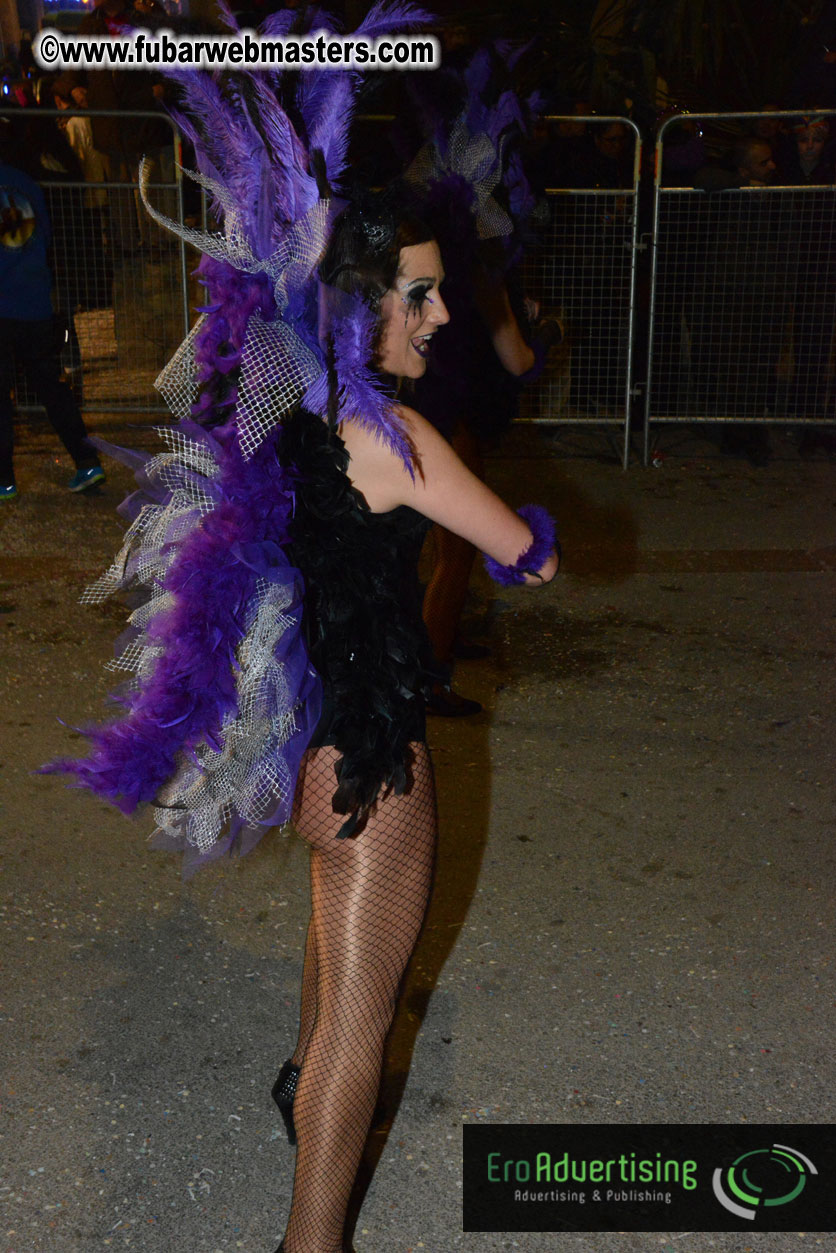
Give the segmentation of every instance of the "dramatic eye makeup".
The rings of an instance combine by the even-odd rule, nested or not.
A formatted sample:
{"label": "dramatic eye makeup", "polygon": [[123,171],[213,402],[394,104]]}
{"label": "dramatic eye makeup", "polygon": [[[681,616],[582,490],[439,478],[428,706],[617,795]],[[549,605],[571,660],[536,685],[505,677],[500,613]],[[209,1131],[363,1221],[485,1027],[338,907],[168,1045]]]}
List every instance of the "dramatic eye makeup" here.
{"label": "dramatic eye makeup", "polygon": [[434,279],[422,278],[414,281],[405,292],[401,294],[401,298],[407,309],[407,316],[420,313],[425,302],[434,303],[430,293],[436,285]]}

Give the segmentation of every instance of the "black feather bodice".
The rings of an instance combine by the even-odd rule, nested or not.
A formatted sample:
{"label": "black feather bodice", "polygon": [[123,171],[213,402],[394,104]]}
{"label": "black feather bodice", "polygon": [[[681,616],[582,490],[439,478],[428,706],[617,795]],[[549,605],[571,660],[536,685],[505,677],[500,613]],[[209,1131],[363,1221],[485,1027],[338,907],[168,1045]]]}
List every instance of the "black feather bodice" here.
{"label": "black feather bodice", "polygon": [[341,438],[320,419],[300,409],[283,423],[282,460],[296,471],[296,504],[290,556],[304,576],[306,625],[310,659],[323,680],[323,714],[312,745],[334,744],[342,753],[333,805],[335,812],[351,815],[340,835],[356,834],[380,792],[392,789],[399,794],[409,785],[410,741],[424,739],[424,693],[436,676],[421,613],[422,594],[417,574],[418,557],[430,523],[420,514],[404,506],[387,513],[373,514],[347,477],[349,457]]}

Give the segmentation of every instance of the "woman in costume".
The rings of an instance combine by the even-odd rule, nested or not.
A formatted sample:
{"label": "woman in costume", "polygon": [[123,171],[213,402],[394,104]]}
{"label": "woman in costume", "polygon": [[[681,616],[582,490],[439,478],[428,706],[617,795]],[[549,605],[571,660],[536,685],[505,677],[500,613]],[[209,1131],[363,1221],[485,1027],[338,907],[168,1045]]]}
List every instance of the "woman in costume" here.
{"label": "woman in costume", "polygon": [[[448,267],[447,296],[452,319],[451,332],[442,339],[415,394],[418,407],[448,439],[460,458],[480,479],[485,477],[483,448],[506,432],[516,414],[520,389],[540,377],[548,349],[563,336],[558,324],[548,318],[523,334],[528,319],[514,271],[520,252],[519,235],[535,205],[522,164],[520,149],[531,102],[522,102],[507,83],[519,54],[501,53],[487,46],[476,51],[462,72],[444,68],[430,77],[415,75],[412,90],[427,139],[405,174],[420,197],[421,208],[437,238]],[[483,656],[488,649],[459,640],[458,632],[476,549],[453,530],[435,527],[432,536],[434,560],[424,599],[424,616],[435,657],[448,680],[456,657]],[[428,710],[443,716],[465,716],[482,711],[479,703],[459,695],[448,682],[434,684]]]}
{"label": "woman in costume", "polygon": [[[467,470],[444,439],[413,409],[395,406],[412,451],[412,466],[361,424],[348,421],[331,433],[322,421],[300,412],[286,428],[287,449],[301,475],[293,552],[306,581],[313,662],[325,682],[324,717],[302,764],[295,828],[310,845],[313,911],[306,951],[299,1041],[291,1061],[283,1069],[274,1095],[299,1143],[293,1204],[284,1249],[289,1253],[331,1253],[340,1250],[345,1211],[376,1101],[383,1048],[403,973],[415,945],[427,904],[436,834],[433,778],[424,734],[422,698],[431,659],[422,627],[416,559],[430,522],[440,523],[490,555],[492,572],[513,582],[539,585],[552,577],[558,564],[547,529],[536,542],[528,525]],[[327,282],[344,285],[380,312],[375,365],[398,382],[423,376],[432,338],[449,320],[441,294],[443,271],[438,246],[418,220],[384,211],[376,218],[368,203],[339,219],[320,273]],[[367,797],[384,786],[353,838],[341,840],[339,809]]]}
{"label": "woman in costume", "polygon": [[[375,1105],[383,1050],[402,976],[419,933],[429,893],[436,826],[433,781],[422,725],[429,664],[415,566],[429,520],[455,530],[488,554],[489,569],[503,584],[542,584],[557,570],[553,523],[536,506],[515,514],[461,464],[444,440],[415,412],[395,401],[391,382],[423,375],[432,338],[447,322],[439,250],[424,225],[388,205],[367,201],[336,216],[328,186],[343,165],[352,86],[346,75],[302,75],[290,115],[263,77],[184,76],[187,131],[224,232],[180,231],[205,254],[200,270],[209,295],[200,322],[157,383],[180,423],[159,432],[169,448],[152,459],[131,453],[142,489],[125,507],[133,521],[121,554],[86,597],[95,601],[124,586],[145,590],[114,666],[132,672],[121,720],[91,732],[91,755],[62,767],[128,812],[148,800],[155,805],[158,846],[183,850],[187,870],[231,852],[246,852],[266,830],[290,817],[311,849],[312,914],[305,955],[299,1040],[273,1091],[299,1156],[283,1253],[342,1253],[347,1206]],[[391,15],[374,11],[363,25],[366,35],[391,29]],[[264,33],[275,34],[284,15],[274,15]]]}

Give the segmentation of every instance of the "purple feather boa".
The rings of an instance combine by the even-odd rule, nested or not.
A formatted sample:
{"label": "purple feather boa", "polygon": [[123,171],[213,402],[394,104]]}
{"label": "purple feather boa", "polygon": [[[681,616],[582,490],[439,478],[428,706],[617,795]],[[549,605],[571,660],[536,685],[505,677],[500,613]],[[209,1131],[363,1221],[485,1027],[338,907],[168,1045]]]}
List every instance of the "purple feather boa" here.
{"label": "purple feather boa", "polygon": [[[240,451],[234,418],[208,429],[235,404],[235,377],[225,366],[240,360],[250,313],[257,307],[270,316],[272,297],[265,282],[207,258],[200,267],[211,297],[211,309],[195,349],[202,394],[192,412],[198,423],[180,423],[182,433],[207,445],[221,472],[211,485],[214,507],[182,542],[162,584],[174,604],[150,620],[144,642],[160,650],[152,673],[118,699],[127,707],[124,716],[111,724],[87,730],[92,749],[86,758],[53,762],[46,771],[67,773],[127,814],[154,798],[173,776],[183,755],[191,757],[203,742],[220,751],[225,720],[237,713],[237,650],[244,636],[248,608],[263,581],[284,586],[290,606],[286,614],[292,623],[279,645],[289,687],[297,701],[297,727],[281,751],[291,779],[295,779],[320,709],[320,684],[308,661],[301,628],[303,587],[300,573],[288,563],[285,551],[295,504],[294,481],[277,454],[282,429],[274,430],[247,461]],[[178,836],[167,843],[186,852],[186,871],[235,849],[246,851],[272,822],[284,822],[290,817],[291,795],[254,832],[234,809],[227,834],[202,854]],[[130,516],[149,500],[146,458],[132,455],[141,489],[125,503]],[[122,636],[122,646],[137,637],[131,629]]]}
{"label": "purple feather boa", "polygon": [[[220,483],[222,500],[184,543],[163,584],[174,598],[174,606],[151,621],[146,641],[162,650],[153,674],[140,688],[128,692],[126,716],[114,723],[87,731],[93,749],[86,759],[58,762],[47,769],[73,773],[78,781],[129,814],[141,803],[152,801],[176,770],[180,753],[191,753],[202,741],[220,749],[224,720],[236,712],[236,650],[244,636],[245,614],[259,578],[291,585],[301,619],[301,578],[283,555],[294,505],[293,486],[276,453],[277,431],[247,463],[241,455],[232,430],[214,431],[215,438],[226,445]],[[300,636],[293,669],[304,672],[306,661]],[[316,701],[315,681],[308,681],[306,698]],[[307,744],[296,747],[299,759]]]}
{"label": "purple feather boa", "polygon": [[519,585],[525,583],[525,574],[538,572],[556,547],[556,528],[554,520],[545,508],[535,505],[524,505],[517,510],[518,515],[527,523],[532,533],[532,542],[513,564],[505,565],[486,555],[484,559],[485,568],[492,579],[503,586]]}

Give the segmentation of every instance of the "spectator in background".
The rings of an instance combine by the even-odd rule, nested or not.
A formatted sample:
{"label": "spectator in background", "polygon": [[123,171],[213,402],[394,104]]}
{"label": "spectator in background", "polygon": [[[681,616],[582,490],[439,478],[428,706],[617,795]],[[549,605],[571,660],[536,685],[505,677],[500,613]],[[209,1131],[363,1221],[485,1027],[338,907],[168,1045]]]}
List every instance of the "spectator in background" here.
{"label": "spectator in background", "polygon": [[77,469],[68,486],[74,493],[87,490],[105,479],[70,388],[60,380],[61,368],[55,338],[51,300],[52,279],[47,260],[50,226],[45,204],[38,185],[21,170],[4,161],[10,153],[10,125],[0,121],[0,501],[9,501],[17,495],[13,464],[13,415],[11,394],[15,381],[15,365],[21,368]]}
{"label": "spectator in background", "polygon": [[609,195],[555,197],[552,206],[552,237],[554,241],[553,303],[565,311],[571,355],[570,404],[585,415],[609,417],[624,403],[620,391],[628,346],[629,272],[621,262],[631,242],[633,199],[617,193],[633,186],[634,143],[632,129],[623,123],[596,122],[587,124],[587,133],[577,151],[576,167],[563,169],[557,187],[613,192]]}
{"label": "spectator in background", "polygon": [[[729,217],[737,219],[741,210],[724,195],[712,194],[702,202],[695,199],[688,225],[688,247],[663,253],[658,258],[659,283],[672,295],[657,308],[654,334],[658,361],[668,363],[653,381],[654,401],[665,412],[685,412],[694,400],[709,413],[725,413],[727,393],[718,371],[729,371],[722,347],[732,342],[733,327],[723,331],[724,303],[731,297],[721,274],[713,278],[713,268],[722,252],[731,251],[733,244],[728,238]],[[688,160],[696,159],[703,148],[702,137],[694,145],[691,119],[667,128],[663,146],[663,184],[667,187],[692,187],[707,193],[724,193],[747,187],[764,187],[776,173],[770,146],[754,135],[742,135],[722,163],[709,163],[689,173]],[[722,443],[726,450],[761,459],[765,452],[757,435],[727,429]],[[683,327],[688,327],[689,347],[683,353]],[[758,205],[755,216],[761,217],[766,205]],[[669,151],[668,134],[675,140]],[[746,274],[745,282],[750,284],[751,274]],[[712,299],[712,285],[718,298]],[[748,406],[751,396],[742,401]]]}
{"label": "spectator in background", "polygon": [[541,117],[535,125],[526,152],[526,166],[532,186],[539,193],[549,187],[572,187],[580,185],[573,181],[580,175],[588,145],[587,123],[578,119],[593,113],[589,103],[581,99],[573,101],[559,101],[552,111],[557,115],[565,115],[561,121],[549,121]]}
{"label": "spectator in background", "polygon": [[[116,183],[137,182],[139,161],[143,155],[158,163],[162,153],[170,145],[171,129],[166,123],[148,118],[129,119],[112,116],[91,118],[93,144],[105,160],[109,181]],[[158,111],[164,90],[161,78],[144,71],[109,70],[70,71],[62,77],[77,104],[82,104],[81,89],[85,88],[88,108],[112,112]],[[139,200],[138,192],[122,189],[109,193],[110,222],[109,237],[113,248],[128,254],[150,240],[148,219]],[[94,10],[83,18],[78,29],[80,35],[123,37],[131,27],[157,28],[163,23],[156,14],[141,10],[128,0],[100,0]]]}
{"label": "spectator in background", "polygon": [[[89,117],[70,111],[74,100],[69,79],[60,78],[53,84],[53,97],[56,108],[67,111],[67,117],[61,120],[62,128],[82,170],[85,183],[101,185],[89,191],[86,200],[88,207],[100,209],[106,203],[107,195],[102,185],[106,180],[107,175],[105,159],[94,145],[92,123]],[[75,103],[82,109],[88,108],[86,86],[77,86],[75,92]]]}
{"label": "spectator in background", "polygon": [[697,189],[712,192],[751,187],[763,187],[774,181],[776,166],[771,145],[757,136],[751,135],[740,138],[734,145],[731,155],[731,168],[717,164],[707,164],[695,174],[694,185]]}
{"label": "spectator in background", "polygon": [[769,143],[752,135],[740,137],[731,151],[732,170],[707,166],[694,182],[706,191],[717,193],[706,200],[706,231],[700,264],[694,268],[685,297],[685,311],[691,335],[693,385],[702,413],[725,419],[719,431],[722,451],[748,459],[754,466],[766,465],[771,455],[769,433],[764,421],[774,414],[778,381],[778,367],[789,315],[790,261],[786,244],[786,220],[779,195],[763,191],[775,177],[775,163]]}
{"label": "spectator in background", "polygon": [[[54,305],[62,342],[62,364],[76,393],[77,401],[81,402],[81,355],[74,318],[78,311],[112,306],[112,266],[104,244],[102,211],[89,202],[96,192],[84,189],[85,178],[83,166],[70,142],[70,131],[41,109],[33,108],[18,113],[14,119],[13,132],[16,136],[16,154],[13,162],[39,184],[51,224],[50,258],[55,278]],[[43,98],[53,100],[55,84],[49,81]],[[89,123],[89,119],[78,118],[79,123]]]}
{"label": "spectator in background", "polygon": [[[59,124],[82,170],[84,182],[91,185],[82,195],[79,189],[50,185],[44,187],[54,231],[57,273],[62,307],[72,323],[73,314],[80,309],[106,308],[112,305],[112,265],[106,248],[103,211],[107,201],[105,160],[93,144],[91,118],[70,111],[73,103],[67,79],[62,76],[51,87],[56,108],[66,111],[66,117],[59,119]],[[77,87],[74,92],[80,101],[86,101],[86,87]]]}
{"label": "spectator in background", "polygon": [[[808,422],[832,415],[834,401],[834,312],[836,308],[836,247],[832,227],[832,185],[836,177],[833,148],[830,142],[831,126],[827,118],[805,117],[799,119],[785,148],[778,178],[783,184],[809,187],[809,191],[793,197],[793,237],[797,241],[792,258],[792,374],[787,397],[788,415]],[[830,456],[836,455],[836,440],[832,432],[803,428],[799,445],[802,455],[813,454],[819,446]]]}
{"label": "spectator in background", "polygon": [[[706,163],[706,150],[701,128],[696,121],[687,117],[683,117],[678,121],[672,123],[665,128],[663,146],[663,186],[693,187],[696,174]],[[669,110],[667,114],[660,119],[660,125],[667,116],[678,113],[678,110]]]}
{"label": "spectator in background", "polygon": [[575,181],[559,185],[593,189],[630,189],[633,184],[634,145],[630,140],[629,128],[621,121],[592,126],[592,137],[579,152]]}
{"label": "spectator in background", "polygon": [[23,29],[20,33],[20,43],[18,51],[18,64],[23,75],[38,74],[39,68],[35,62],[32,41],[32,33],[28,30]]}
{"label": "spectator in background", "polygon": [[832,185],[836,177],[833,146],[830,142],[830,123],[826,117],[801,117],[794,126],[792,135],[785,138],[778,148],[777,157],[778,174],[777,181],[783,185]]}
{"label": "spectator in background", "polygon": [[578,147],[588,134],[588,123],[580,119],[594,115],[595,111],[588,100],[582,98],[571,101],[564,107],[557,108],[554,112],[565,114],[564,118],[556,124],[558,138],[568,147]]}
{"label": "spectator in background", "polygon": [[752,137],[739,140],[733,151],[734,160],[739,187],[765,187],[775,180],[776,165],[771,144],[758,137]]}

